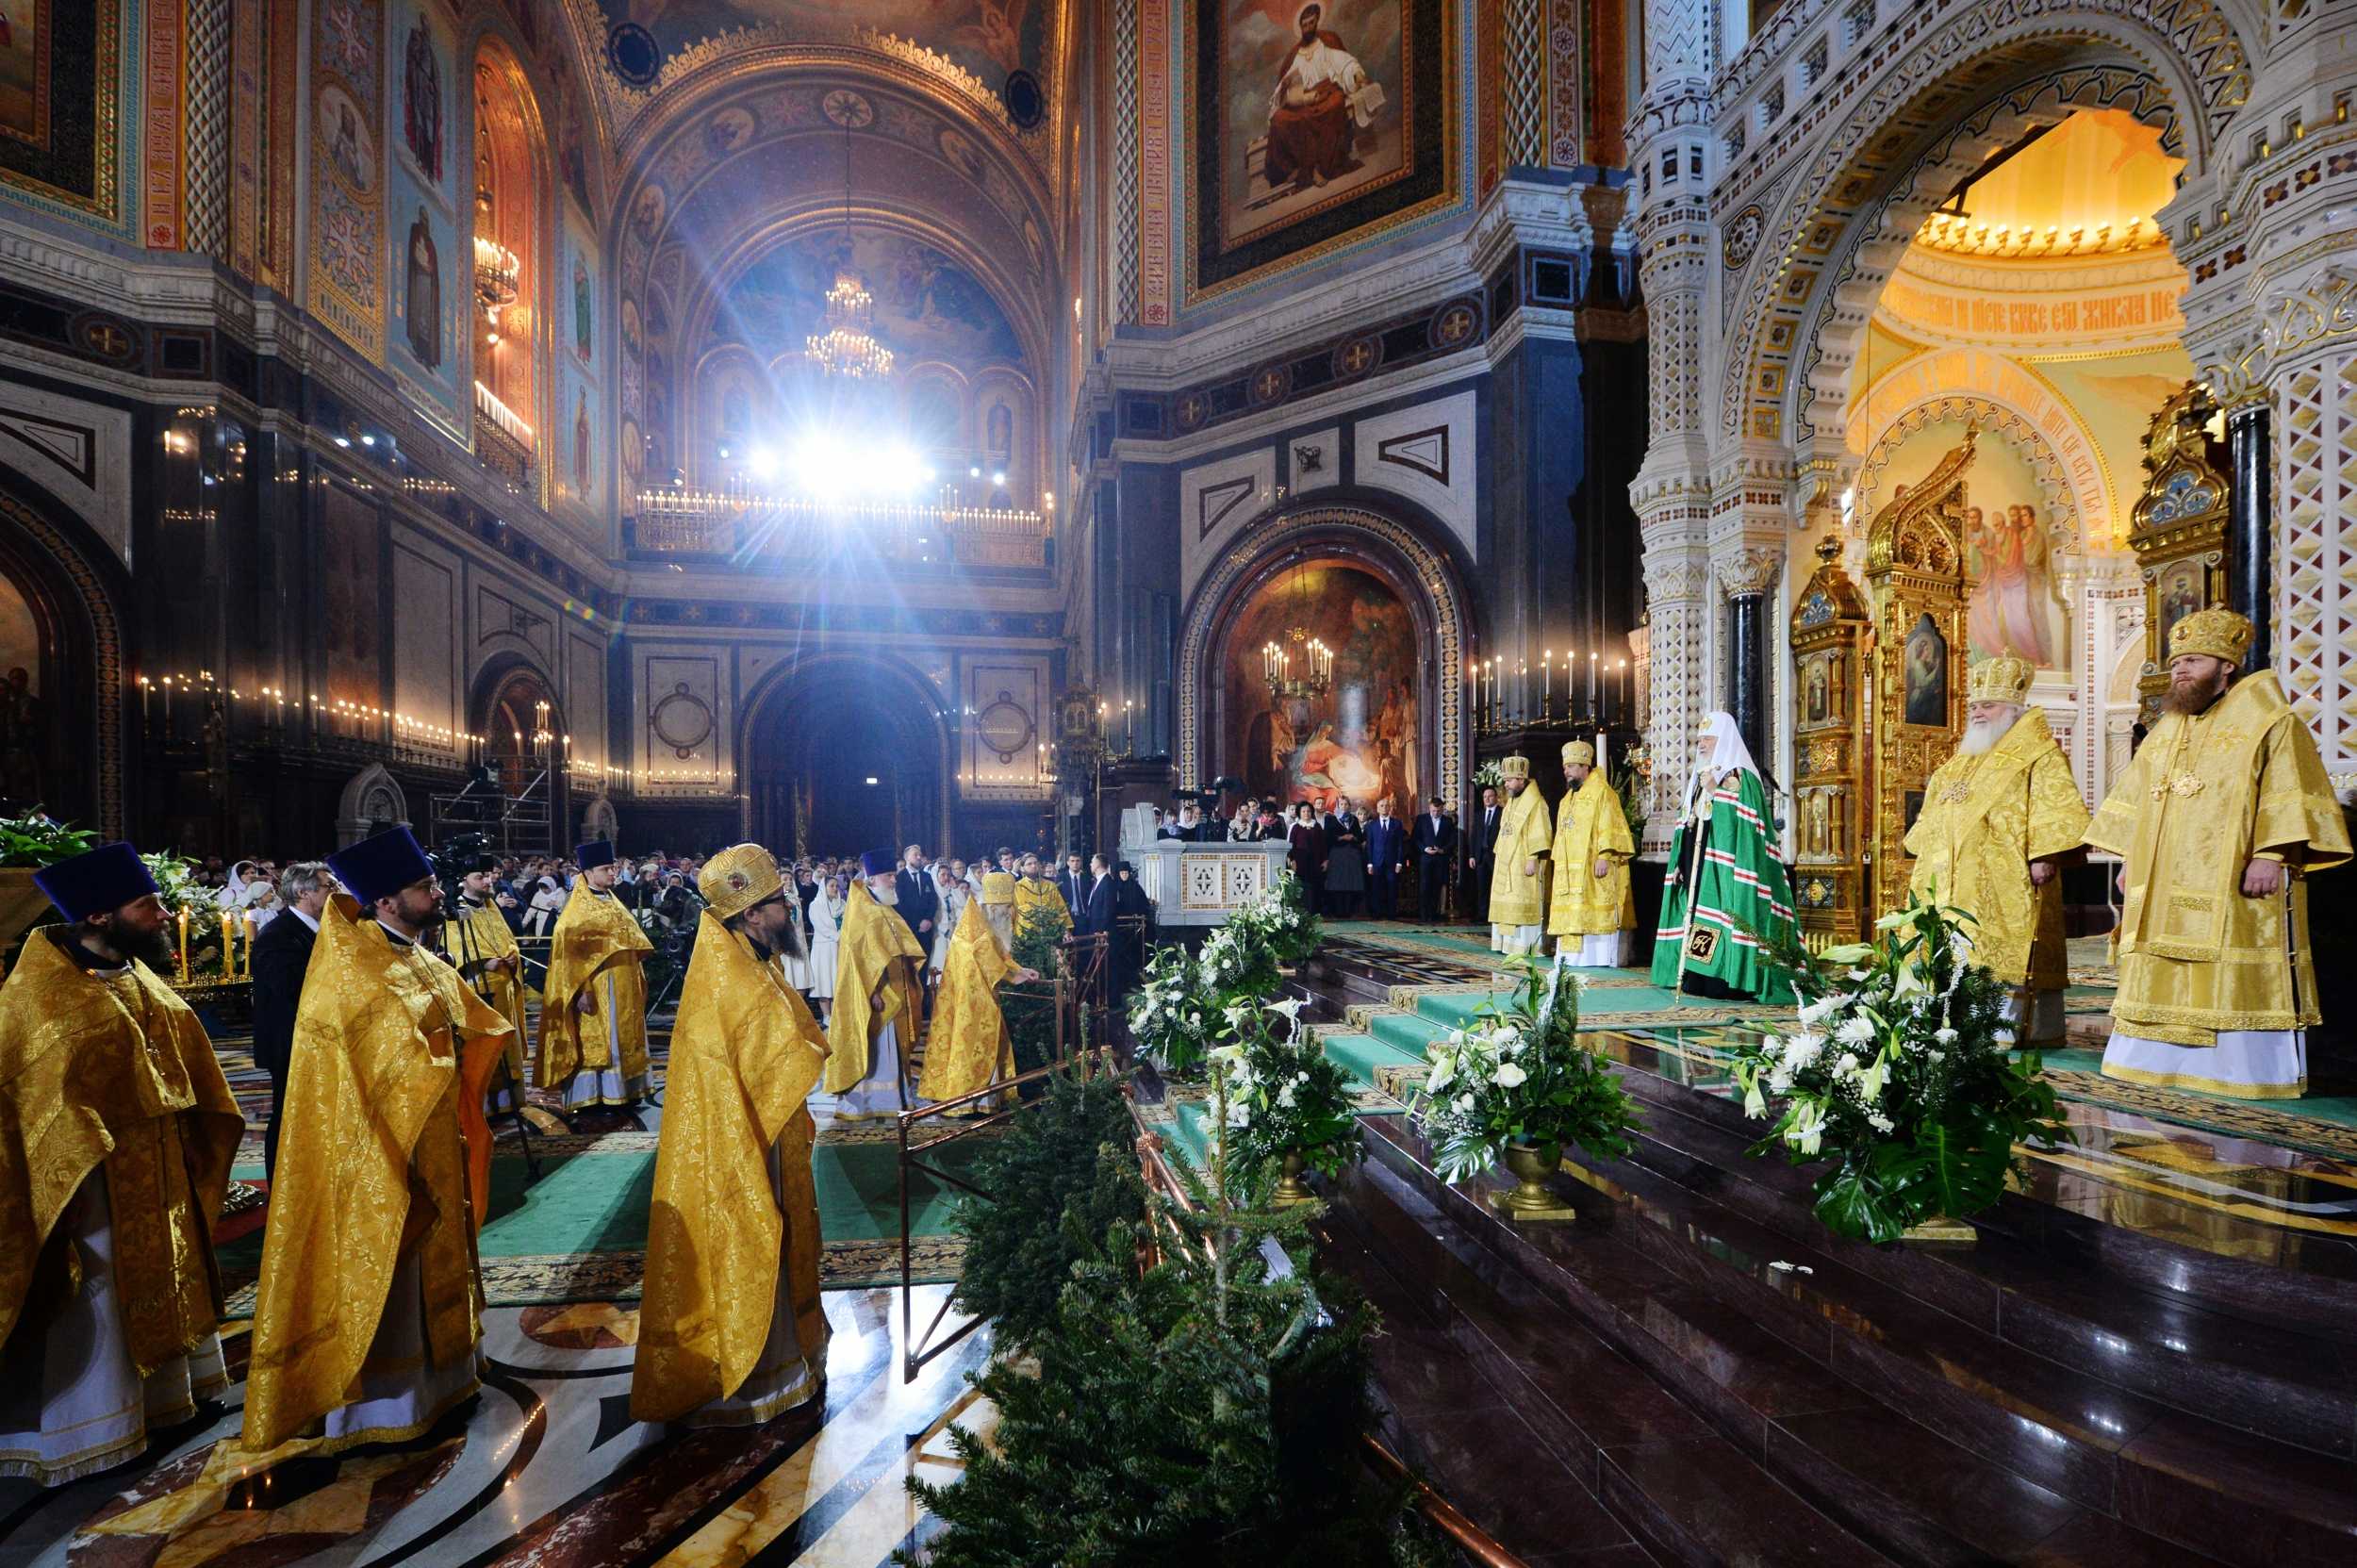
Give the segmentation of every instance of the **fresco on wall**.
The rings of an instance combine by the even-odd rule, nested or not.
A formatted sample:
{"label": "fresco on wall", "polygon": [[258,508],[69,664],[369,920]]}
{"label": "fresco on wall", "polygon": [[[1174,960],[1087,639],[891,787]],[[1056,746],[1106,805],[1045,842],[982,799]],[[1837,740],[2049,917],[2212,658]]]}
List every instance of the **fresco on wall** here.
{"label": "fresco on wall", "polygon": [[[1426,779],[1420,731],[1419,650],[1409,608],[1383,581],[1358,568],[1321,564],[1289,574],[1257,591],[1237,615],[1227,647],[1219,773],[1240,776],[1254,794],[1314,802],[1325,811],[1345,797],[1363,813],[1384,795],[1393,798],[1395,816],[1412,817]],[[1263,680],[1263,646],[1283,640],[1295,625],[1334,650],[1332,688],[1325,695],[1308,700],[1272,700]]]}
{"label": "fresco on wall", "polygon": [[1196,0],[1195,77],[1197,237],[1192,283],[1197,290],[1233,279],[1299,250],[1327,243],[1450,191],[1454,171],[1443,167],[1453,48],[1441,0]]}
{"label": "fresco on wall", "polygon": [[390,179],[388,302],[386,363],[439,423],[462,434],[471,407],[473,327],[482,319],[471,308],[470,269],[462,263],[460,233],[451,217],[404,167],[395,169]]}
{"label": "fresco on wall", "polygon": [[[854,229],[850,260],[875,299],[874,331],[905,369],[932,358],[968,368],[1025,362],[1022,345],[1006,315],[986,288],[965,268],[934,248],[887,231]],[[739,276],[713,314],[710,338],[742,340],[766,358],[800,346],[824,322],[824,294],[833,282],[840,254],[840,230],[805,234],[768,252]]]}
{"label": "fresco on wall", "polygon": [[792,40],[845,41],[863,27],[907,40],[942,56],[997,93],[1016,69],[1044,74],[1057,0],[598,0],[608,27],[608,70],[625,65],[640,80],[652,80],[674,55],[708,39],[751,29],[750,43]]}
{"label": "fresco on wall", "polygon": [[319,631],[325,666],[327,699],[371,705],[382,701],[382,660],[379,640],[382,545],[378,513],[373,505],[339,485],[329,485],[319,515],[318,555],[323,609]]}
{"label": "fresco on wall", "polygon": [[123,141],[118,110],[123,20],[121,0],[0,0],[0,184],[40,205],[99,221],[111,229],[124,229],[124,180],[119,162]]}
{"label": "fresco on wall", "polygon": [[443,179],[445,160],[446,82],[450,75],[446,49],[431,18],[421,13],[411,13],[404,27],[400,120],[403,147],[429,184],[438,186]]}
{"label": "fresco on wall", "polygon": [[390,251],[386,234],[383,149],[377,139],[383,78],[384,9],[373,0],[322,0],[314,12],[310,178],[312,197],[311,282],[313,309],[336,334],[371,359],[382,358],[387,314],[383,270]]}
{"label": "fresco on wall", "polygon": [[2043,668],[2068,664],[2068,615],[2056,580],[2050,540],[2037,506],[2018,501],[1986,506],[1974,498],[1964,507],[1964,537],[1969,569],[1975,583],[1967,615],[1970,652],[1974,660],[2005,655],[2019,656]]}

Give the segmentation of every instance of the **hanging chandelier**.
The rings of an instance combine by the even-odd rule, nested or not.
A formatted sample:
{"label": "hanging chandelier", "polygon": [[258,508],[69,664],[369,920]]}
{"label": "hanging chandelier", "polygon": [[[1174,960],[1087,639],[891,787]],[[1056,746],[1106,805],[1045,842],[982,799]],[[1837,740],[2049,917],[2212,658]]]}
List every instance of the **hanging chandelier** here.
{"label": "hanging chandelier", "polygon": [[1264,682],[1272,701],[1303,700],[1325,695],[1332,685],[1333,651],[1307,630],[1307,592],[1298,568],[1294,578],[1296,591],[1295,623],[1287,630],[1281,642],[1274,640],[1264,644]]}
{"label": "hanging chandelier", "polygon": [[850,135],[853,115],[848,108],[838,117],[844,132],[844,223],[833,285],[825,295],[825,330],[806,338],[806,353],[823,373],[849,380],[880,379],[892,373],[894,355],[872,336],[873,298],[852,265]]}

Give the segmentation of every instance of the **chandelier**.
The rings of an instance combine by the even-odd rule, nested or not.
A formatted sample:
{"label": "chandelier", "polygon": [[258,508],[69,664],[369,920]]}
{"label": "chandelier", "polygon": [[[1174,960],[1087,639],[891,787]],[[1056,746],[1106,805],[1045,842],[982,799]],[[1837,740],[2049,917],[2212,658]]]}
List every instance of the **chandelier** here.
{"label": "chandelier", "polygon": [[[479,233],[473,240],[475,262],[475,294],[491,325],[497,326],[499,310],[518,298],[520,268],[519,258],[512,250]],[[490,192],[486,190],[478,192],[479,222],[486,224],[492,206]]]}
{"label": "chandelier", "polygon": [[1272,700],[1302,700],[1324,695],[1331,688],[1333,651],[1309,632],[1306,626],[1307,592],[1299,572],[1295,569],[1296,619],[1280,641],[1273,640],[1263,645],[1264,682]]}
{"label": "chandelier", "polygon": [[872,336],[873,298],[852,266],[850,157],[850,132],[853,115],[847,111],[840,118],[844,132],[844,224],[834,282],[825,296],[825,330],[806,338],[806,353],[823,373],[850,380],[880,379],[892,373],[894,354]]}

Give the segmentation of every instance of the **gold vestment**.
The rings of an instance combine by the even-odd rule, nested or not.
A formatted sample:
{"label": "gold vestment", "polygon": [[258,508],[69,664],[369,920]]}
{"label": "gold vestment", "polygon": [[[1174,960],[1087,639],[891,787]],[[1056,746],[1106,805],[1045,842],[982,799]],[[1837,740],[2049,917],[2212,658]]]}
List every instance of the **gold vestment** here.
{"label": "gold vestment", "polygon": [[[1548,926],[1550,935],[1580,937],[1619,933],[1636,925],[1629,865],[1636,851],[1621,799],[1601,769],[1595,769],[1565,801],[1559,813],[1552,851],[1553,883]],[[1592,863],[1601,856],[1612,861],[1609,875],[1598,880]]]}
{"label": "gold vestment", "polygon": [[[652,947],[630,911],[612,896],[599,893],[582,880],[577,882],[554,928],[543,993],[537,1080],[542,1087],[561,1093],[582,1068],[617,1070],[624,1081],[645,1080],[649,1071],[643,957]],[[612,1061],[603,988],[593,982],[607,972],[613,976],[620,1061]],[[576,999],[585,992],[592,1000],[586,1015],[576,1011]],[[598,1019],[598,1027],[584,1030],[584,1019]]]}
{"label": "gold vestment", "polygon": [[1019,879],[1014,887],[1014,927],[1019,933],[1034,910],[1053,923],[1060,938],[1074,928],[1074,914],[1054,883],[1042,879]]}
{"label": "gold vestment", "polygon": [[[651,1201],[639,1334],[632,1384],[632,1415],[646,1422],[672,1420],[738,1391],[755,1366],[770,1332],[783,1250],[798,1342],[805,1357],[822,1357],[827,1329],[820,1304],[818,1216],[812,1167],[814,1123],[804,1102],[818,1081],[826,1054],[821,1029],[776,960],[757,958],[750,943],[706,910],[701,919],[672,1034]],[[777,1149],[784,1211],[771,1186],[767,1152]]]}
{"label": "gold vestment", "polygon": [[[257,1456],[298,1435],[354,1396],[401,1259],[415,1255],[424,1298],[423,1337],[437,1367],[470,1354],[480,1336],[470,1159],[483,1160],[461,1135],[466,1083],[473,1083],[478,1128],[481,1086],[511,1029],[440,959],[425,949],[397,943],[347,895],[338,894],[323,912],[295,1024],[285,1115],[258,1284],[240,1448]],[[415,1434],[363,1431],[337,1442],[397,1441]]]}
{"label": "gold vestment", "polygon": [[839,1095],[867,1078],[874,1037],[886,1024],[900,1021],[899,1060],[905,1065],[913,1049],[922,1005],[915,974],[928,955],[896,910],[878,903],[863,882],[852,886],[846,902],[838,939],[836,988],[827,1032],[831,1054],[825,1068],[824,1086],[829,1095]]}
{"label": "gold vestment", "polygon": [[[1553,815],[1539,786],[1533,782],[1506,804],[1495,847],[1489,917],[1493,925],[1509,929],[1540,925],[1546,918],[1547,857],[1551,850]],[[1524,863],[1534,856],[1541,861],[1536,876],[1524,873]]]}
{"label": "gold vestment", "polygon": [[[520,949],[503,916],[493,904],[469,905],[462,900],[457,907],[457,916],[445,925],[441,949],[462,976],[514,1029],[503,1052],[516,1095],[520,1099],[525,1082],[525,993]],[[508,962],[497,972],[481,967],[485,961],[505,958]]]}
{"label": "gold vestment", "polygon": [[58,1230],[60,1215],[92,1172],[105,1166],[113,1236],[115,1283],[127,1351],[142,1378],[217,1329],[222,1300],[212,1238],[244,1124],[205,1030],[190,1007],[143,964],[103,977],[82,969],[60,946],[68,927],[35,929],[0,993],[0,1345],[21,1322],[38,1322],[67,1305],[82,1284],[79,1255]]}
{"label": "gold vestment", "polygon": [[[2307,929],[2304,874],[2349,860],[2350,839],[2312,734],[2286,702],[2272,672],[2241,678],[2201,716],[2164,715],[2092,820],[2085,842],[2122,856],[2126,866],[2125,907],[2115,937],[2119,986],[2113,1012],[2117,1025],[2135,1036],[2184,1047],[2214,1047],[2218,1031],[2289,1031],[2320,1022]],[[2264,854],[2291,866],[2286,893],[2263,899],[2245,896],[2240,885],[2249,861]]]}
{"label": "gold vestment", "polygon": [[1988,751],[1978,755],[1954,754],[1930,776],[1921,811],[1904,846],[1915,859],[1909,886],[1918,896],[1973,915],[1973,958],[2009,985],[2045,992],[2067,984],[2068,962],[2058,876],[2040,889],[2030,882],[2030,862],[2063,854],[2083,843],[2090,817],[2043,710],[2031,706]]}
{"label": "gold vestment", "polygon": [[996,987],[1018,966],[1000,946],[977,900],[969,901],[954,933],[935,1001],[918,1092],[929,1099],[947,1100],[976,1093],[1014,1074],[1014,1062]]}

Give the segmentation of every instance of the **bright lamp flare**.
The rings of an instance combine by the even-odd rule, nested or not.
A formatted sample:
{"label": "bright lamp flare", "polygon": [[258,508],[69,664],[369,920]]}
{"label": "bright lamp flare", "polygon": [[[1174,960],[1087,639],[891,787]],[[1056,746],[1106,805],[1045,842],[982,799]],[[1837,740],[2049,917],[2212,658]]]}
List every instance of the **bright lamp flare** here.
{"label": "bright lamp flare", "polygon": [[843,269],[826,295],[826,331],[807,337],[806,353],[825,373],[855,380],[888,376],[892,371],[894,355],[872,337],[873,299],[856,273]]}

